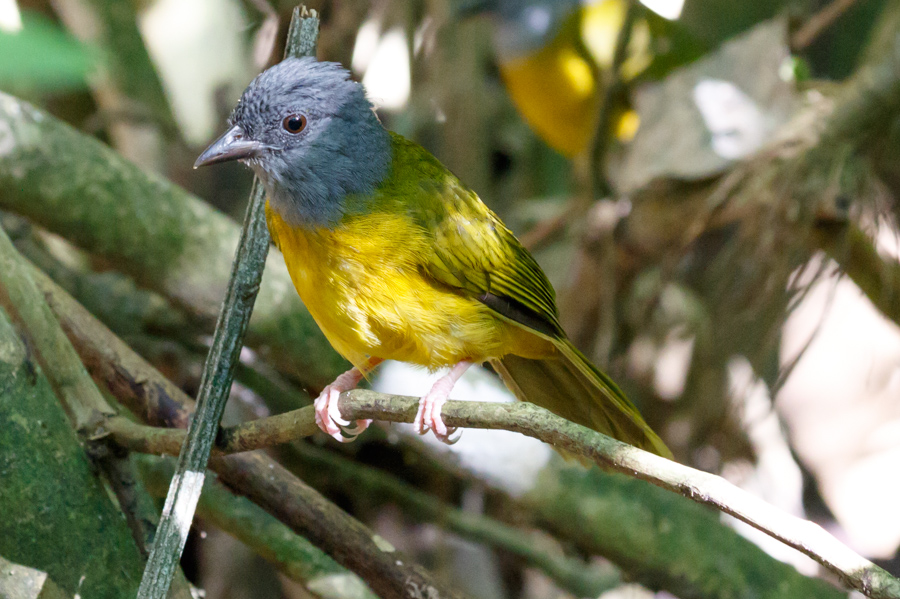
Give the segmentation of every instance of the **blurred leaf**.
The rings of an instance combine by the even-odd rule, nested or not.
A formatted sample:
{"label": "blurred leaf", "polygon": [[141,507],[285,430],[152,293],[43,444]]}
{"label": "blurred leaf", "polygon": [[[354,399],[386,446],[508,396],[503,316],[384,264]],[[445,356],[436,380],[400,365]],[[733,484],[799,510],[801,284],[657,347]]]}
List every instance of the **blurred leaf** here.
{"label": "blurred leaf", "polygon": [[710,46],[715,46],[763,21],[773,17],[790,3],[786,0],[757,0],[750,2],[736,2],[732,0],[686,0],[682,14],[679,21],[686,30]]}
{"label": "blurred leaf", "polygon": [[840,80],[851,75],[858,62],[861,53],[887,3],[883,0],[868,0],[857,2],[838,18],[836,22],[822,32],[807,52],[813,73],[816,77]]}
{"label": "blurred leaf", "polygon": [[708,43],[700,39],[689,30],[678,20],[672,21],[659,16],[651,11],[647,10],[644,15],[648,23],[653,41],[653,60],[649,67],[640,75],[639,80],[658,80],[669,74],[672,70],[698,59],[711,49]]}
{"label": "blurred leaf", "polygon": [[76,40],[57,24],[45,17],[36,13],[22,12],[23,28],[15,33],[0,32],[0,87],[8,89],[24,89],[40,91],[58,91],[85,88],[86,77],[95,63],[95,54],[87,47]]}
{"label": "blurred leaf", "polygon": [[724,44],[716,51],[690,65],[678,69],[661,82],[647,85],[636,92],[635,104],[641,123],[622,170],[621,187],[626,190],[638,189],[652,179],[666,177],[695,180],[718,175],[735,162],[757,151],[775,130],[791,117],[796,107],[794,82],[782,76],[782,66],[791,67],[785,20],[777,19],[760,25]]}

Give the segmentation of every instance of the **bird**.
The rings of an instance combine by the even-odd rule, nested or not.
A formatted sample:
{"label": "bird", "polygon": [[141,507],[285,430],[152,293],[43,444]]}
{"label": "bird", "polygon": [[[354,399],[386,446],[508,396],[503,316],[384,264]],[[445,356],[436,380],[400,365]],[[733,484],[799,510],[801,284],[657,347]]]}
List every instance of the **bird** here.
{"label": "bird", "polygon": [[[456,13],[462,17],[483,13],[489,14],[493,23],[492,39],[500,75],[511,100],[525,121],[544,142],[568,158],[583,155],[594,137],[602,96],[608,81],[618,34],[625,20],[628,0],[461,0]],[[647,67],[651,60],[649,27],[644,20],[638,19],[633,30],[628,57],[621,67],[626,80],[633,78]],[[634,133],[637,117],[632,111],[618,111],[615,121],[617,135],[626,139]]]}
{"label": "bird", "polygon": [[518,399],[535,403],[567,419],[666,457],[670,452],[612,380],[592,364],[571,344],[560,325],[553,287],[533,257],[482,200],[424,148],[383,127],[363,89],[340,64],[307,58],[288,58],[258,75],[243,93],[230,118],[229,129],[199,156],[194,168],[235,159],[251,167],[265,189],[267,225],[274,243],[280,250],[300,298],[334,349],[354,366],[324,388],[314,403],[318,427],[341,442],[361,432],[369,421],[344,422],[337,408],[340,393],[354,389],[382,360],[399,360],[432,369],[450,368],[421,400],[414,425],[421,435],[431,430],[441,441],[452,442],[452,433],[439,414],[455,383],[472,364],[488,362]]}

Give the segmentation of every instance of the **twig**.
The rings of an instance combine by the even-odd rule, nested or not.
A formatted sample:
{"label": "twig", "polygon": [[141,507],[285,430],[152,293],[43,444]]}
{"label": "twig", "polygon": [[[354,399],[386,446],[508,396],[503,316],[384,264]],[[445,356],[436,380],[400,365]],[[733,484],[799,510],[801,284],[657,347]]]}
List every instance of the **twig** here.
{"label": "twig", "polygon": [[597,121],[597,130],[593,139],[590,155],[591,189],[594,199],[610,196],[612,189],[604,173],[605,169],[605,157],[609,142],[609,138],[612,128],[612,121],[617,98],[621,95],[624,84],[621,69],[627,57],[627,52],[635,22],[639,9],[637,0],[627,0],[627,7],[624,19],[618,34],[612,63],[610,67],[610,77],[601,100]]}
{"label": "twig", "polygon": [[[212,452],[219,456],[256,450],[288,442],[312,435],[319,430],[315,422],[315,414],[312,405],[300,409],[222,429],[216,439]],[[116,445],[136,452],[158,455],[178,455],[188,433],[183,429],[163,428],[139,424],[122,417],[115,417],[107,420],[102,427]]]}
{"label": "twig", "polygon": [[[816,524],[787,514],[718,477],[651,454],[561,418],[538,406],[526,403],[507,404],[448,401],[441,412],[448,427],[502,429],[517,432],[543,441],[567,452],[588,458],[605,468],[641,479],[733,516],[811,557],[841,578],[846,585],[875,599],[900,599],[900,580],[852,551]],[[342,394],[339,404],[342,417],[348,420],[373,419],[395,422],[413,422],[418,408],[418,398],[385,395],[363,389]]]}
{"label": "twig", "polygon": [[562,212],[539,222],[533,227],[525,233],[519,236],[521,242],[525,247],[531,251],[536,251],[542,247],[559,233],[564,230],[573,217],[580,212],[583,204],[574,198],[566,202],[568,203]]}
{"label": "twig", "polygon": [[[208,461],[231,385],[245,334],[260,285],[270,242],[265,216],[265,191],[261,183],[255,179],[233,265],[232,272],[201,380],[197,401],[197,410],[191,423],[166,500],[157,532],[138,592],[138,599],[165,599],[184,547],[202,487]],[[315,54],[319,21],[316,15],[298,7],[294,10],[285,56],[309,56]]]}
{"label": "twig", "polygon": [[260,452],[225,457],[211,460],[212,467],[229,486],[250,499],[326,552],[338,562],[359,574],[379,596],[386,598],[433,599],[461,597],[456,593],[436,585],[421,567],[409,561],[385,540],[335,506],[280,465]]}
{"label": "twig", "polygon": [[[146,559],[149,553],[149,546],[156,532],[157,511],[151,498],[146,493],[135,470],[128,453],[119,448],[109,444],[93,446],[97,449],[92,456],[94,461],[103,471],[117,499],[143,559]],[[103,451],[102,455],[95,455],[99,451]]]}
{"label": "twig", "polygon": [[[157,510],[141,479],[137,475],[132,456],[109,444],[92,443],[87,447],[94,462],[99,466],[113,491],[144,561],[149,553],[149,544],[155,535],[158,518]],[[191,586],[179,567],[176,572],[168,599],[192,599]]]}
{"label": "twig", "polygon": [[[275,565],[287,576],[302,583],[307,590],[324,599],[377,599],[358,577],[348,572],[305,539],[294,532],[256,505],[244,498],[236,496],[212,478],[206,479],[198,506],[198,513],[207,521],[236,538]],[[140,455],[137,461],[144,481],[151,492],[164,497],[174,471],[174,461]]]}
{"label": "twig", "polygon": [[264,19],[254,35],[253,50],[253,66],[258,71],[263,70],[269,63],[273,56],[280,23],[278,14],[268,0],[249,0],[249,4],[262,14]]}
{"label": "twig", "polygon": [[842,15],[858,1],[856,0],[834,0],[807,20],[793,35],[791,41],[791,48],[795,51],[800,51],[805,49],[815,41],[822,32],[829,27]]}
{"label": "twig", "polygon": [[[788,515],[732,485],[720,477],[692,469],[648,453],[561,418],[544,409],[527,403],[503,404],[451,401],[445,404],[442,412],[445,422],[452,427],[512,430],[543,441],[567,452],[589,458],[603,467],[641,479],[732,515],[809,556],[839,576],[848,586],[875,598],[900,598],[900,582],[885,571],[851,551],[816,524]],[[365,390],[356,390],[342,394],[340,402],[341,415],[348,420],[367,419],[412,423],[418,408],[418,398],[387,395]],[[267,419],[279,421],[258,427],[271,431],[267,436],[253,435],[253,442],[282,441],[291,437],[300,438],[314,431],[312,408],[308,407]],[[117,428],[116,439],[137,450],[163,451],[175,444],[175,433],[144,428],[121,436],[123,429]],[[240,431],[231,436],[230,450],[236,450],[235,439],[241,439]],[[170,435],[164,446],[149,439]],[[249,441],[243,446],[249,449],[266,445],[252,445]],[[142,434],[148,441],[142,445],[139,438]]]}
{"label": "twig", "polygon": [[138,599],[165,599],[174,573],[184,547],[199,497],[211,449],[231,387],[233,374],[261,278],[269,243],[264,217],[264,193],[257,181],[252,192],[231,279],[201,381],[197,404],[197,412],[191,422],[164,508],[138,594]]}

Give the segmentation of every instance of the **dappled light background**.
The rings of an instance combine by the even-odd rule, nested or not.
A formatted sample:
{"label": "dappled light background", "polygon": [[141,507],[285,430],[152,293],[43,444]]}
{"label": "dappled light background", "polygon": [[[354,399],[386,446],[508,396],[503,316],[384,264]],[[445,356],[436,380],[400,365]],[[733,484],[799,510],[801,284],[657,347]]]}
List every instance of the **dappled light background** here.
{"label": "dappled light background", "polygon": [[[860,553],[900,575],[900,327],[881,302],[892,291],[859,285],[838,245],[812,241],[820,227],[858,227],[886,270],[898,261],[896,136],[883,140],[878,158],[861,166],[856,153],[824,152],[801,172],[780,167],[809,141],[848,77],[884,52],[900,18],[891,0],[859,0],[800,48],[796,35],[828,3],[823,0],[642,0],[621,72],[621,92],[608,95],[616,37],[626,14],[624,0],[565,2],[522,0],[516,25],[542,36],[560,7],[585,12],[573,34],[594,63],[558,62],[586,99],[585,138],[576,148],[554,143],[552,133],[573,123],[556,123],[555,104],[538,102],[551,85],[518,84],[507,3],[470,0],[309,1],[322,15],[319,59],[341,61],[366,88],[385,126],[421,143],[482,197],[534,253],[556,288],[563,322],[574,343],[618,382],[683,463],[718,474],[789,513],[816,521]],[[243,216],[252,176],[237,163],[192,171],[195,156],[225,128],[229,112],[252,77],[279,58],[293,3],[276,0],[128,0],[145,54],[106,35],[82,0],[0,0],[0,91],[22,97],[111,146],[142,167],[174,181],[238,220]],[[422,479],[389,448],[413,435],[407,426],[389,426],[384,440],[326,448],[388,470],[474,513],[489,511],[494,491],[526,498],[550,468],[580,468],[539,443],[511,432],[470,430],[452,448],[424,439],[437,457],[466,483],[450,488]],[[546,575],[432,524],[419,524],[391,503],[350,497],[347,489],[329,489],[332,497],[396,546],[476,598],[566,596]],[[201,520],[190,537],[185,572],[211,598],[304,597],[306,592],[235,540]],[[118,323],[109,325],[184,389],[194,391],[209,331],[194,331],[179,338]],[[4,211],[0,223],[21,242],[38,239],[43,252],[70,271],[112,277],[130,293],[142,285],[59,237]],[[377,390],[421,396],[439,374],[389,362],[369,382]],[[487,402],[513,399],[489,370],[471,369],[452,397]],[[727,520],[742,534],[807,575],[822,575],[817,564],[756,531]],[[233,419],[262,416],[272,409],[238,382],[228,410]],[[633,584],[613,586],[605,599],[651,597],[653,591]],[[316,395],[300,367],[279,365],[280,376]],[[245,364],[265,361],[248,349]],[[873,277],[896,287],[900,282],[876,273]],[[126,90],[110,82],[135,78]],[[592,558],[598,568],[613,568],[605,559]]]}

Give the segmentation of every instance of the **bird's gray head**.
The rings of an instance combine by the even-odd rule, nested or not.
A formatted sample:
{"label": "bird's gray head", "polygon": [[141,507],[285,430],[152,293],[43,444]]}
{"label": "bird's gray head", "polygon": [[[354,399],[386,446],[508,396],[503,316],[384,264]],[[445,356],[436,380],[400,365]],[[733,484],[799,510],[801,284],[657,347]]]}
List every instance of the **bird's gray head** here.
{"label": "bird's gray head", "polygon": [[370,194],[387,175],[391,161],[390,138],[375,115],[362,86],[349,78],[349,73],[337,63],[318,62],[311,58],[289,58],[262,73],[245,90],[230,119],[231,128],[198,157],[195,167],[232,160],[240,160],[251,167],[266,187],[271,207],[290,224],[328,227],[341,219],[347,194]]}

